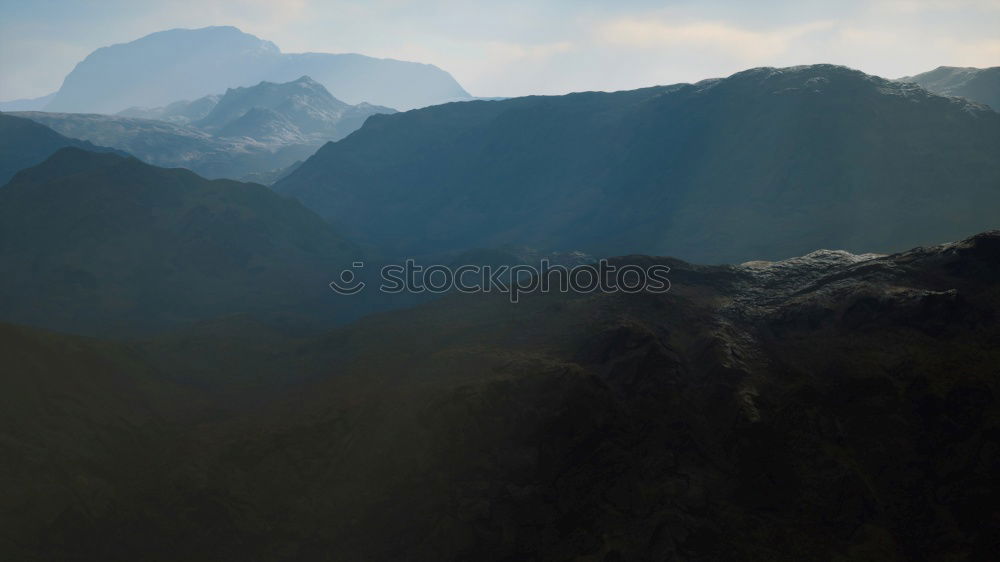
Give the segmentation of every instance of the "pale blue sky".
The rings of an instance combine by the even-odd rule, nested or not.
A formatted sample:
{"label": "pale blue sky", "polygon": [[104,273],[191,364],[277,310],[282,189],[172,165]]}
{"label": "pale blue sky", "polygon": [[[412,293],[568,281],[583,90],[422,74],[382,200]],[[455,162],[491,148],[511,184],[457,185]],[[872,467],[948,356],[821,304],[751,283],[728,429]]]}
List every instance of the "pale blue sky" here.
{"label": "pale blue sky", "polygon": [[168,28],[233,25],[277,44],[285,52],[353,52],[433,63],[449,71],[475,96],[508,96],[588,90],[616,90],[721,76],[752,66],[780,66],[819,62],[844,64],[890,78],[916,73],[942,65],[1000,66],[1000,0],[816,0],[710,1],[590,0],[530,1],[372,0],[367,2],[302,0],[181,0],[154,2],[142,0],[73,1],[69,0],[0,0],[0,100],[42,95],[55,90],[74,65],[94,49]]}

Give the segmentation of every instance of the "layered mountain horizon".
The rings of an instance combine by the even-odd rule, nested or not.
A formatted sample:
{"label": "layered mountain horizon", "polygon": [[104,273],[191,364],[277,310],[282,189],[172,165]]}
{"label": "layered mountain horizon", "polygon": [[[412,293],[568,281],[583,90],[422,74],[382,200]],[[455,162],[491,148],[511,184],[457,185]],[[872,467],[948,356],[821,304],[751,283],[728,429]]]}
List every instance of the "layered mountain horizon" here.
{"label": "layered mountain horizon", "polygon": [[[314,74],[321,83],[353,105],[364,102],[384,105],[404,110],[460,100],[506,98],[473,98],[446,73],[433,66],[390,59],[379,59],[357,54],[337,54],[317,53],[283,54],[275,44],[246,33],[233,26],[211,26],[197,29],[178,28],[156,32],[130,42],[99,48],[81,62],[65,79],[70,82],[70,91],[61,95],[61,89],[43,96],[0,102],[1,111],[37,111],[120,114],[128,116],[152,118],[148,108],[160,108],[167,117],[173,112],[165,107],[181,100],[200,100],[231,87],[249,86],[262,81],[287,82],[298,76]],[[963,97],[991,106],[997,105],[997,67],[985,68],[942,66],[930,71],[897,79],[917,83],[934,93]],[[116,64],[116,57],[137,61],[130,79],[161,80],[160,88],[137,85],[129,87],[145,93],[135,98],[133,103],[113,108],[114,101],[75,102],[74,97],[93,94],[72,91],[93,78],[86,75]],[[419,102],[402,101],[402,94],[385,87],[395,80],[409,90],[420,89],[421,81],[413,78],[422,75],[419,67],[427,67],[428,89],[435,93],[419,93]],[[185,72],[184,79],[169,83],[166,78],[140,77],[156,69],[156,57],[171,57],[172,72]],[[227,67],[223,73],[206,73],[197,80],[190,80],[191,72],[198,72],[200,54],[216,52],[221,59],[214,67]],[[359,73],[356,77],[344,79],[338,73]],[[240,79],[241,72],[258,77]],[[381,96],[397,96],[389,102]],[[192,90],[189,81],[198,83]],[[436,80],[442,84],[430,86]]]}
{"label": "layered mountain horizon", "polygon": [[218,96],[207,96],[191,102],[176,102],[162,108],[143,110],[135,108],[115,116],[91,114],[37,112],[15,112],[11,114],[39,122],[66,136],[122,150],[155,165],[188,168],[209,178],[241,179],[255,175],[263,177],[279,174],[294,163],[305,159],[325,142],[340,139],[361,126],[370,114],[395,113],[394,109],[365,103],[350,105],[336,98],[320,84],[305,75],[291,82],[280,84],[264,82],[249,87],[230,89]]}
{"label": "layered mountain horizon", "polygon": [[61,87],[40,109],[56,112],[115,113],[133,107],[155,107],[186,99],[195,99],[234,87],[253,85],[262,81],[286,82],[304,75],[310,75],[350,104],[365,102],[404,109],[466,99],[471,97],[448,73],[432,65],[351,54],[308,53],[294,54],[282,53],[276,45],[227,25],[195,29],[175,29],[153,33],[130,42],[100,48],[89,55],[67,75]]}
{"label": "layered mountain horizon", "polygon": [[400,254],[510,244],[533,244],[560,250],[579,249],[598,256],[636,252],[680,257],[712,263],[785,258],[817,248],[891,251],[995,227],[1000,194],[1000,114],[964,99],[935,95],[914,84],[887,80],[841,66],[812,66],[752,69],[721,79],[612,93],[594,92],[448,104],[392,115],[376,115],[347,139],[326,145],[274,188],[292,196],[357,239]]}
{"label": "layered mountain horizon", "polygon": [[[623,90],[477,99],[439,66],[355,54],[283,53],[275,44],[228,25],[163,31],[90,52],[51,95],[0,104],[0,529],[0,561],[551,561],[986,561],[1000,549],[1000,185],[1000,68],[946,67],[892,80],[840,65],[761,66],[706,80]],[[895,33],[851,35],[842,17],[791,24],[814,3],[771,16],[766,7],[711,7],[586,6],[351,4],[156,6],[74,6],[57,1],[51,6],[10,6],[0,38],[17,92],[62,74],[52,52],[109,36],[81,26],[189,22],[240,12],[238,22],[307,44],[355,44],[376,52],[436,53],[476,84],[501,84],[509,92],[560,92],[584,82],[606,87],[733,65],[718,56],[764,64],[790,60],[795,47],[837,61]],[[894,61],[988,62],[990,44],[980,31],[946,42],[953,21],[940,19],[927,46]],[[911,22],[949,12],[939,3],[863,9]]]}

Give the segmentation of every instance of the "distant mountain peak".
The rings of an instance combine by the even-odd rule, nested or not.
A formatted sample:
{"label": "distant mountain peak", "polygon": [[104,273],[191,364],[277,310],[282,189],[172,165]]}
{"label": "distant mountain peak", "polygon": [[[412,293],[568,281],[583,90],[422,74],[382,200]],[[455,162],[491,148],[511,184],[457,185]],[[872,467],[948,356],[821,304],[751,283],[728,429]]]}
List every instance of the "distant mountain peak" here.
{"label": "distant mountain peak", "polygon": [[293,81],[284,83],[263,81],[254,86],[228,89],[209,113],[194,125],[224,136],[237,134],[258,138],[262,135],[271,138],[291,138],[296,135],[324,135],[327,139],[337,138],[361,125],[355,121],[374,113],[385,113],[395,111],[388,108],[369,105],[363,106],[352,106],[336,98],[323,85],[304,75]]}
{"label": "distant mountain peak", "polygon": [[[280,49],[274,42],[261,39],[254,35],[243,31],[235,26],[225,25],[221,26],[208,26],[200,28],[175,28],[151,33],[132,42],[133,43],[143,42],[172,41],[178,37],[186,41],[212,39],[216,40],[221,39],[229,41],[235,40],[262,50],[278,54],[282,53]],[[124,43],[111,46],[128,45],[131,43]]]}
{"label": "distant mountain peak", "polygon": [[132,107],[155,107],[185,99],[195,99],[236,86],[247,86],[266,81],[277,83],[297,82],[322,84],[348,103],[369,102],[385,106],[411,108],[470,98],[469,94],[447,73],[432,65],[352,54],[307,53],[284,54],[275,44],[227,25],[195,29],[172,29],[153,33],[132,41],[100,48],[91,53],[67,75],[60,89],[45,107],[47,111],[113,113]]}

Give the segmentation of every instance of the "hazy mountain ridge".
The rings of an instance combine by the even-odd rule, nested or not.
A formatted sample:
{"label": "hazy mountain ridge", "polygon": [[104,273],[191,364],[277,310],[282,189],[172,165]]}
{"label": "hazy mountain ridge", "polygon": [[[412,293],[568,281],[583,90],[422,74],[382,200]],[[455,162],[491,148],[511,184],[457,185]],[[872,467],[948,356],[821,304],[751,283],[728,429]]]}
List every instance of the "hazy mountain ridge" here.
{"label": "hazy mountain ridge", "polygon": [[783,69],[752,69],[724,79],[622,92],[525,97],[502,101],[447,104],[390,116],[375,116],[348,139],[326,145],[275,188],[294,196],[359,239],[400,253],[523,244],[606,255],[630,252],[670,254],[711,262],[788,257],[819,247],[890,251],[995,226],[995,209],[1000,202],[1000,116],[981,106],[932,94],[916,85],[889,81],[843,67],[818,65]]}
{"label": "hazy mountain ridge", "polygon": [[899,81],[916,83],[930,91],[942,95],[962,97],[988,106],[996,111],[1000,111],[1000,67],[983,68],[942,66],[930,71],[913,76],[900,78]]}
{"label": "hazy mountain ridge", "polygon": [[260,141],[248,137],[232,138],[219,138],[193,127],[160,121],[94,114],[27,112],[18,112],[18,116],[27,118],[47,126],[69,137],[91,139],[97,143],[110,145],[129,153],[151,164],[166,167],[184,167],[208,178],[241,178],[248,174],[282,168],[295,161],[306,158],[316,150],[316,144],[273,145],[268,138]]}
{"label": "hazy mountain ridge", "polygon": [[204,111],[204,117],[187,125],[180,119],[171,120],[165,109],[161,116],[164,121],[122,116],[66,113],[20,112],[16,115],[34,120],[52,128],[64,135],[123,150],[149,163],[160,166],[188,168],[206,177],[239,179],[256,174],[278,174],[296,161],[304,160],[326,141],[340,139],[359,127],[368,116],[377,113],[391,113],[395,110],[369,104],[349,105],[336,99],[319,84],[305,76],[286,84],[262,83],[252,87],[231,90],[217,99],[207,98],[185,105],[171,104],[176,114],[192,117]]}
{"label": "hazy mountain ridge", "polygon": [[218,102],[221,96],[213,94],[191,101],[184,100],[171,103],[167,106],[155,108],[132,107],[115,114],[116,116],[158,120],[179,124],[187,124],[204,118]]}
{"label": "hazy mountain ridge", "polygon": [[54,92],[47,95],[34,98],[27,98],[0,102],[0,111],[6,112],[19,111],[33,111],[43,109],[51,100],[55,96]]}
{"label": "hazy mountain ridge", "polygon": [[130,42],[100,48],[81,61],[65,79],[61,88],[45,107],[46,111],[113,113],[132,107],[155,107],[186,99],[195,99],[236,86],[247,86],[264,81],[285,82],[306,75],[310,75],[342,99],[353,104],[364,102],[405,109],[471,97],[449,74],[432,65],[368,57],[356,54],[326,54],[322,53],[284,54],[272,43],[244,33],[233,27],[209,27],[200,29],[175,29],[154,33]]}
{"label": "hazy mountain ridge", "polygon": [[[24,400],[34,377],[29,365],[60,365],[45,372],[55,379],[92,370],[94,354],[117,366],[124,351],[143,361],[131,370],[169,374],[156,341],[127,348],[84,341],[38,349],[38,334],[1,325],[16,353],[2,398],[18,405],[22,418],[45,424],[46,432],[7,433],[4,449],[21,464],[5,479],[16,490],[37,489],[47,500],[19,516],[0,543],[15,559],[134,559],[154,545],[170,558],[190,560],[280,560],[334,558],[374,560],[649,559],[740,560],[989,558],[995,546],[1000,411],[995,373],[1000,305],[1000,231],[958,242],[886,256],[821,251],[783,262],[703,267],[668,258],[626,257],[614,263],[670,266],[672,287],[667,294],[528,295],[518,306],[496,296],[457,295],[412,310],[380,315],[309,341],[292,341],[260,354],[254,327],[231,337],[224,357],[239,357],[242,344],[275,386],[243,406],[221,394],[222,409],[185,420],[189,401],[153,387],[137,391],[125,377],[104,392],[87,392],[71,402]],[[99,447],[82,459],[68,446],[82,425],[110,412],[139,411],[89,428]],[[170,339],[171,353],[214,354],[198,338]],[[171,425],[135,423],[152,397]],[[10,495],[0,502],[0,514],[21,506]],[[232,384],[238,385],[244,362],[233,362]],[[287,387],[289,372],[310,375]],[[65,359],[72,348],[87,361]],[[26,455],[34,447],[48,452],[45,456]]]}

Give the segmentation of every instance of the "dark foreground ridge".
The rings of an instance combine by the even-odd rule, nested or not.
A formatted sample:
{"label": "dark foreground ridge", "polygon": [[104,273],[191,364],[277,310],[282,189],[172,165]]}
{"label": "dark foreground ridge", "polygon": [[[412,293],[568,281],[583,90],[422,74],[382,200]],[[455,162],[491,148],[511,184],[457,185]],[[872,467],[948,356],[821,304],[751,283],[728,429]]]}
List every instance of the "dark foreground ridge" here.
{"label": "dark foreground ridge", "polygon": [[[497,295],[456,296],[407,311],[386,313],[315,339],[263,347],[253,342],[267,338],[245,327],[226,338],[224,326],[129,346],[4,327],[0,345],[6,363],[0,411],[13,416],[0,440],[0,478],[7,490],[0,501],[0,548],[9,560],[897,560],[988,560],[999,545],[1000,409],[997,404],[1000,357],[1000,231],[958,242],[885,256],[822,251],[782,262],[705,267],[663,258],[627,257],[622,262],[670,264],[672,288],[668,294],[530,295],[516,306]],[[224,361],[195,387],[169,359],[185,354],[187,366],[230,352],[242,361]],[[259,387],[237,380],[252,373]]]}

